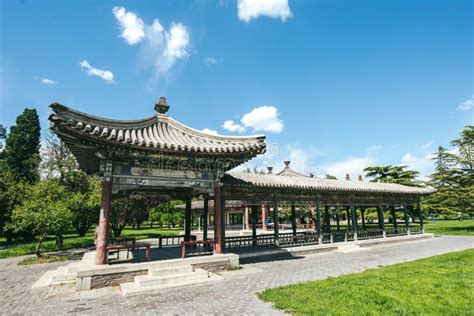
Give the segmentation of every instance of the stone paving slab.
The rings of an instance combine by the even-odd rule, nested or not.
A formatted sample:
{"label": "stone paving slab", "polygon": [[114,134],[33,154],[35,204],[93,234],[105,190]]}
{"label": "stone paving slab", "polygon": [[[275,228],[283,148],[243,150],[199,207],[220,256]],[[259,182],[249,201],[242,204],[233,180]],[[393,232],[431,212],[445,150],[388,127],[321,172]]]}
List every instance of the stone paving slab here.
{"label": "stone paving slab", "polygon": [[66,264],[65,262],[27,266],[16,266],[17,260],[11,258],[0,260],[0,314],[11,315],[55,315],[62,314],[127,315],[140,313],[145,315],[166,314],[189,314],[193,315],[210,314],[231,315],[240,314],[277,315],[282,313],[272,308],[270,304],[262,302],[256,298],[256,293],[268,288],[362,271],[369,268],[398,263],[474,247],[474,237],[445,236],[416,241],[371,247],[347,253],[335,252],[316,254],[291,259],[245,264],[242,269],[222,273],[225,279],[220,282],[152,292],[123,297],[117,288],[112,288],[88,291],[84,293],[74,291],[74,287],[31,289],[31,285],[45,272]]}

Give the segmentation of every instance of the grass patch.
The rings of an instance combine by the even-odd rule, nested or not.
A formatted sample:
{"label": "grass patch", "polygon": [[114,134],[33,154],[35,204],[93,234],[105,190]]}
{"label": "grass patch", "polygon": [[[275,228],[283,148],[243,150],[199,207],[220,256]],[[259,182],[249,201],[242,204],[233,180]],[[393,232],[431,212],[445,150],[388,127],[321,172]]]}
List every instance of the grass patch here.
{"label": "grass patch", "polygon": [[426,220],[424,224],[425,232],[430,233],[442,235],[457,235],[474,236],[474,220],[465,220],[461,221],[457,220]]}
{"label": "grass patch", "polygon": [[[166,228],[155,228],[151,229],[147,227],[139,229],[132,229],[132,227],[127,226],[122,232],[121,237],[134,237],[137,239],[156,238],[161,235],[179,235],[183,228],[173,228],[169,230]],[[32,254],[35,252],[35,243],[33,242],[19,243],[7,244],[5,238],[0,238],[0,258],[4,258]],[[64,234],[64,246],[62,250],[78,248],[88,248],[94,246],[94,236],[93,238],[94,228],[92,228],[85,236],[81,237],[74,233]],[[41,246],[41,252],[51,252],[55,251],[55,236],[48,236]]]}
{"label": "grass patch", "polygon": [[360,273],[282,287],[267,290],[258,294],[259,298],[265,301],[273,303],[276,308],[295,315],[435,315],[472,315],[474,308],[474,259],[474,248],[464,251],[447,254],[396,265],[368,270]]}
{"label": "grass patch", "polygon": [[44,256],[40,258],[32,257],[34,258],[27,258],[17,263],[19,265],[27,265],[38,264],[49,263],[66,261],[70,259],[70,256]]}
{"label": "grass patch", "polygon": [[240,264],[239,266],[231,265],[230,264],[226,266],[225,269],[227,271],[233,271],[240,270],[241,268]]}

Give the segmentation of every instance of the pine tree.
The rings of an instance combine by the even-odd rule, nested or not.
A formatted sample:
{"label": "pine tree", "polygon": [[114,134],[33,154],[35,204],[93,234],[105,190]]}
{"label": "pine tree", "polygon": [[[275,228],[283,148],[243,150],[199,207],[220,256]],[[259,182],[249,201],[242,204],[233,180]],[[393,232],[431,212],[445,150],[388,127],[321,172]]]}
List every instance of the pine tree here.
{"label": "pine tree", "polygon": [[40,156],[39,152],[40,146],[40,127],[39,118],[36,109],[30,109],[26,108],[16,119],[16,124],[10,128],[10,132],[6,140],[5,157],[5,166],[11,173],[15,181],[20,182],[34,183],[39,180],[39,170]]}
{"label": "pine tree", "polygon": [[410,186],[420,186],[423,184],[415,178],[420,174],[416,171],[410,170],[406,170],[408,166],[396,166],[388,165],[386,166],[376,166],[368,167],[364,169],[367,178],[372,178],[370,182],[396,183],[398,184]]}
{"label": "pine tree", "polygon": [[450,142],[454,149],[449,150],[440,146],[434,158],[436,168],[435,172],[431,175],[430,185],[438,190],[437,192],[423,199],[423,203],[430,209],[439,213],[446,214],[458,214],[456,213],[471,214],[474,212],[474,126],[466,126],[461,133],[461,137]]}

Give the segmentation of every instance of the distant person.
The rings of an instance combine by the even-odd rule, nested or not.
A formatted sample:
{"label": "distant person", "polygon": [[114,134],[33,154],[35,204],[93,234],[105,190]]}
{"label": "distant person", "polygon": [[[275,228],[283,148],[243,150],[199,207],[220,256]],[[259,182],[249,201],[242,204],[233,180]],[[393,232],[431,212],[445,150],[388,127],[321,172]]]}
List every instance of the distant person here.
{"label": "distant person", "polygon": [[462,218],[462,213],[458,212],[458,216],[457,214],[458,218],[459,219],[457,220],[462,221],[463,217]]}

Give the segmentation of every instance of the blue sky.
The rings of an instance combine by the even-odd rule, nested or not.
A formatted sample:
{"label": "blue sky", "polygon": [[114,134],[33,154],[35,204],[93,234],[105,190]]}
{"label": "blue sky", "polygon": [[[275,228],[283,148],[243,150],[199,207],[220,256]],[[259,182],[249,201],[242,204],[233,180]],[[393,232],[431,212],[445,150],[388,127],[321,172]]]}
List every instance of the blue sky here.
{"label": "blue sky", "polygon": [[323,175],[328,172],[341,177],[348,171],[354,179],[367,165],[406,164],[426,175],[432,171],[430,155],[439,144],[445,146],[468,124],[473,124],[473,1],[382,0],[339,0],[195,1],[70,1],[23,1],[0,2],[0,123],[9,127],[25,107],[35,107],[39,111],[43,129],[47,128],[48,105],[55,101],[95,115],[121,119],[133,119],[152,115],[154,104],[160,95],[166,96],[171,107],[169,115],[192,127],[231,135],[266,134],[269,150],[266,155],[250,162],[249,166],[281,168],[283,160],[289,159],[298,171]]}

